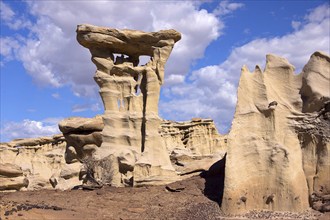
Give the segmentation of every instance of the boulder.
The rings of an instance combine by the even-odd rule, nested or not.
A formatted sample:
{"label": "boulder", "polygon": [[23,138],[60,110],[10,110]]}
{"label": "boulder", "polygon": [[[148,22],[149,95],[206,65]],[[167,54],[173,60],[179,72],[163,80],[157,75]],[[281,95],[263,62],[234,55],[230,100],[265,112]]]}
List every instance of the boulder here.
{"label": "boulder", "polygon": [[99,115],[93,118],[73,117],[62,120],[59,124],[60,131],[62,131],[66,141],[66,146],[65,159],[67,163],[75,163],[83,158],[87,155],[92,155],[102,143],[102,131],[104,127],[102,116]]}
{"label": "boulder", "polygon": [[20,176],[22,177],[16,177],[8,178],[0,177],[0,190],[21,190],[19,189],[24,188],[28,187],[29,183],[29,181],[26,177]]}
{"label": "boulder", "polygon": [[75,133],[93,131],[93,132],[98,131],[102,131],[104,127],[103,121],[101,116],[97,116],[93,118],[91,118],[73,117],[67,118],[63,120],[59,123],[59,128],[63,134],[65,134],[73,132]]}
{"label": "boulder", "polygon": [[14,177],[23,176],[23,173],[22,169],[18,166],[14,164],[6,163],[4,164],[0,164],[0,176],[10,177]]}

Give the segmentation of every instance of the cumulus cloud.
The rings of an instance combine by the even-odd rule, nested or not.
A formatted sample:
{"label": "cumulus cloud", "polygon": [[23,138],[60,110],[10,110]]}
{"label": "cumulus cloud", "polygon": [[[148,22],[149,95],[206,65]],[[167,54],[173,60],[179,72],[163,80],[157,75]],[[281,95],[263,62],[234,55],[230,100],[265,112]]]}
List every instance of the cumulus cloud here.
{"label": "cumulus cloud", "polygon": [[291,25],[294,30],[298,30],[301,25],[301,22],[297,21],[293,21],[292,20]]}
{"label": "cumulus cloud", "polygon": [[23,121],[17,122],[12,121],[10,122],[5,123],[1,128],[1,142],[4,142],[9,141],[13,139],[20,138],[27,138],[45,136],[52,136],[52,135],[60,133],[58,126],[58,122],[62,119],[60,118],[47,118],[47,119],[40,121],[25,119]]}
{"label": "cumulus cloud", "polygon": [[15,14],[10,7],[7,6],[4,2],[0,1],[0,16],[2,20],[7,21],[11,21],[13,18]]}
{"label": "cumulus cloud", "polygon": [[[28,8],[35,21],[30,26],[28,22],[20,27],[29,29],[29,35],[23,39],[9,39],[4,44],[8,48],[0,52],[2,56],[12,56],[21,61],[26,69],[38,84],[59,87],[70,84],[75,95],[97,97],[97,87],[93,79],[95,68],[91,62],[88,50],[80,46],[75,40],[75,29],[77,24],[88,23],[103,26],[155,31],[162,29],[174,28],[183,34],[182,40],[177,43],[166,66],[166,79],[162,94],[163,99],[160,103],[161,114],[168,119],[179,120],[186,120],[197,116],[214,118],[221,133],[228,131],[233,114],[236,100],[236,90],[240,74],[240,68],[245,64],[252,70],[256,64],[263,66],[265,62],[265,54],[272,53],[285,57],[297,67],[298,73],[315,50],[322,50],[329,53],[329,27],[330,15],[328,3],[316,8],[306,15],[305,20],[299,21],[292,21],[293,31],[286,35],[269,38],[260,38],[238,47],[234,48],[226,60],[218,65],[208,66],[187,74],[193,61],[203,57],[206,48],[209,44],[220,36],[224,26],[220,18],[244,6],[243,4],[226,1],[220,2],[217,8],[211,13],[199,8],[200,4],[193,1],[132,1],[129,8],[125,3],[118,1],[97,1],[97,3],[90,1],[27,1]],[[22,16],[18,15],[6,5],[5,11],[1,13],[2,21],[15,30],[13,23],[17,17],[22,20]],[[73,111],[84,111],[91,108],[91,104],[73,106]],[[19,47],[15,44],[15,40],[19,43]]]}
{"label": "cumulus cloud", "polygon": [[15,52],[20,46],[19,42],[16,40],[10,37],[0,37],[0,54],[3,58],[1,62],[1,65],[3,65],[7,62],[13,60],[15,57]]}
{"label": "cumulus cloud", "polygon": [[[97,97],[97,87],[93,79],[95,68],[91,62],[88,50],[79,45],[76,40],[75,31],[77,24],[86,23],[102,26],[135,29],[150,31],[173,28],[182,33],[183,37],[176,45],[166,67],[166,80],[173,84],[182,82],[182,76],[188,72],[192,61],[202,57],[207,46],[214,40],[218,38],[223,25],[215,15],[199,8],[200,4],[190,1],[180,1],[176,2],[168,1],[136,1],[128,2],[131,6],[127,7],[127,3],[118,1],[27,1],[28,8],[35,21],[29,28],[29,35],[19,47],[10,47],[17,52],[16,58],[21,61],[28,72],[38,84],[47,86],[60,87],[64,85],[70,85],[77,96]],[[2,14],[6,19],[4,23],[11,27],[13,21],[20,17],[2,1],[5,9]]]}
{"label": "cumulus cloud", "polygon": [[77,104],[72,107],[72,112],[82,112],[90,110],[91,111],[95,111],[93,112],[101,110],[100,105],[99,103],[95,103],[93,104]]}
{"label": "cumulus cloud", "polygon": [[259,38],[239,47],[234,48],[227,59],[218,65],[208,66],[195,71],[190,75],[185,78],[185,83],[167,88],[162,92],[166,99],[161,102],[161,113],[173,120],[181,119],[186,120],[196,116],[213,118],[216,122],[218,128],[223,134],[229,130],[235,108],[237,87],[240,75],[240,69],[245,63],[252,71],[257,64],[264,67],[265,63],[265,55],[271,53],[284,57],[290,61],[296,68],[296,72],[299,73],[308,60],[311,54],[318,50],[324,51],[330,54],[330,42],[329,38],[330,34],[330,16],[328,4],[317,7],[311,11],[300,24],[295,26],[295,30],[287,35],[270,38]]}
{"label": "cumulus cloud", "polygon": [[221,1],[217,7],[213,12],[213,14],[217,15],[222,16],[229,14],[238,9],[244,7],[244,4],[242,3],[229,2],[228,0],[224,0],[226,1]]}
{"label": "cumulus cloud", "polygon": [[52,96],[52,97],[56,99],[60,99],[61,97],[59,93],[54,93],[50,95]]}
{"label": "cumulus cloud", "polygon": [[24,16],[26,15],[19,15],[14,12],[8,5],[1,1],[0,2],[0,16],[1,20],[5,22],[9,28],[10,28],[14,30],[31,27],[31,22]]}

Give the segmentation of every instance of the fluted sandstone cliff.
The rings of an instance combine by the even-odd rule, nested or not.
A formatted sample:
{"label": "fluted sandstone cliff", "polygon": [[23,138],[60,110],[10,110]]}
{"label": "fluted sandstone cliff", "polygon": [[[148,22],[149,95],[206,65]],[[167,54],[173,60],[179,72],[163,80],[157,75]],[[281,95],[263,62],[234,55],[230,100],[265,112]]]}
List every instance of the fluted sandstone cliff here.
{"label": "fluted sandstone cliff", "polygon": [[[309,206],[309,198],[315,191],[329,194],[329,137],[326,131],[330,129],[329,122],[323,115],[319,117],[319,111],[330,99],[330,85],[329,56],[319,52],[315,52],[301,74],[295,75],[293,66],[285,59],[272,55],[267,55],[266,69],[262,72],[258,65],[252,74],[247,68],[243,66],[238,89],[238,97],[235,115],[228,138],[228,145],[224,194],[222,204],[223,211],[227,213],[241,213],[255,209],[298,211],[306,210]],[[318,133],[318,126],[322,131]]]}

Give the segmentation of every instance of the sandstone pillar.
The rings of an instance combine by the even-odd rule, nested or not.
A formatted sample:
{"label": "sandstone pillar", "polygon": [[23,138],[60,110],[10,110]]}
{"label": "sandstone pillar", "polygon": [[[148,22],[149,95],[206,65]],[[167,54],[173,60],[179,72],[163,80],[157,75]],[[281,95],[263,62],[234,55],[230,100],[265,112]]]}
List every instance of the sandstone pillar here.
{"label": "sandstone pillar", "polygon": [[[100,92],[106,112],[103,116],[104,126],[102,133],[103,143],[93,155],[96,160],[101,160],[108,157],[111,164],[111,170],[103,171],[98,174],[99,178],[109,182],[114,186],[131,185],[134,181],[135,185],[163,183],[167,181],[171,181],[176,177],[163,141],[158,132],[161,120],[158,114],[158,104],[161,86],[164,79],[164,67],[174,45],[182,36],[174,30],[169,30],[150,33],[130,30],[120,30],[88,25],[77,25],[77,39],[80,44],[90,50],[93,62],[96,66],[97,70],[94,78],[100,88]],[[139,65],[139,56],[150,56],[149,62],[143,66]]]}

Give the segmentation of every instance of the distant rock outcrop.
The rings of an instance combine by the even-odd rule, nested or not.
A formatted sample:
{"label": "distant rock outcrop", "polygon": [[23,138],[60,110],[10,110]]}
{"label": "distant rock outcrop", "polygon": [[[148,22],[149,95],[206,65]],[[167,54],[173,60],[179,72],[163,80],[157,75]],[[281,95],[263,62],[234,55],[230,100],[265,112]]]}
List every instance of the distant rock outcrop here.
{"label": "distant rock outcrop", "polygon": [[64,159],[65,147],[66,146],[64,137],[61,135],[56,135],[52,137],[46,137],[23,139],[17,139],[7,143],[0,143],[0,190],[35,190],[47,188],[48,189],[54,188],[63,190],[72,188],[72,186],[77,185],[81,182],[78,177],[81,167],[81,163],[67,164]]}
{"label": "distant rock outcrop", "polygon": [[191,121],[179,122],[170,121],[166,121],[162,122],[160,129],[160,133],[165,142],[166,147],[170,154],[176,154],[180,152],[185,151],[189,155],[201,156],[210,155],[220,150],[225,150],[225,138],[219,134],[212,119],[193,118]]}
{"label": "distant rock outcrop", "polygon": [[[0,191],[7,190],[34,190],[47,188],[64,189],[70,189],[83,183],[86,172],[86,164],[93,161],[85,161],[84,158],[88,158],[102,143],[102,139],[101,132],[104,126],[101,115],[93,118],[72,117],[62,120],[59,124],[60,129],[64,135],[56,135],[52,137],[46,137],[14,140],[8,143],[1,143],[0,152]],[[212,119],[193,119],[192,121],[182,122],[177,122],[163,121],[158,129],[160,137],[165,144],[167,157],[171,159],[172,165],[178,175],[176,178],[183,179],[206,170],[214,163],[221,159],[224,155],[225,151],[225,137],[218,134]],[[130,166],[131,161],[127,158],[121,158],[122,166]],[[130,184],[130,178],[123,179],[125,184]],[[98,179],[97,174],[94,178]],[[110,172],[105,169],[104,172]]]}
{"label": "distant rock outcrop", "polygon": [[252,74],[247,68],[243,67],[238,89],[238,97],[235,115],[229,135],[225,173],[225,185],[222,206],[223,212],[232,214],[242,213],[255,209],[262,209],[282,211],[295,211],[299,212],[305,210],[309,207],[309,201],[313,206],[313,195],[325,195],[330,194],[330,180],[329,175],[330,167],[329,152],[330,148],[329,139],[330,122],[327,111],[327,102],[330,98],[330,57],[320,52],[315,52],[300,75],[295,75],[293,66],[286,59],[271,55],[267,55],[266,69],[262,72],[258,65]]}
{"label": "distant rock outcrop", "polygon": [[24,177],[22,169],[18,166],[13,164],[7,163],[3,163],[5,164],[0,164],[0,190],[20,190],[20,189],[28,186],[29,185],[28,178]]}

